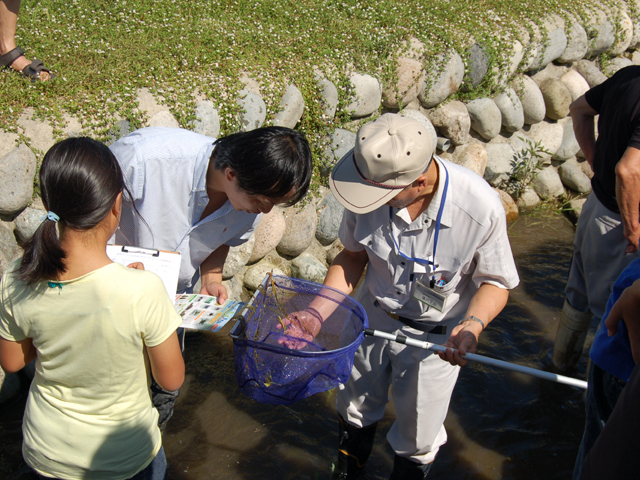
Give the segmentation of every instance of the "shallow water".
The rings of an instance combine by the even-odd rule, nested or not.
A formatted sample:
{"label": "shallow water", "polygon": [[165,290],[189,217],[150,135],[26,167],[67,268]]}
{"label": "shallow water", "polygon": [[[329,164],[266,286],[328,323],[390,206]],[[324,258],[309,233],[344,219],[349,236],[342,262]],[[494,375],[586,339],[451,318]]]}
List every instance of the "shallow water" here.
{"label": "shallow water", "polygon": [[[186,351],[187,377],[173,417],[166,430],[164,440],[172,479],[328,479],[337,444],[337,422],[334,392],[319,394],[289,406],[273,406],[256,403],[243,395],[237,388],[233,366],[233,349],[228,326],[217,334],[195,334],[188,337]],[[584,417],[583,393],[578,389],[477,364],[470,364],[461,371],[446,423],[450,440],[441,450],[429,478],[482,480],[497,479],[565,479],[570,477],[582,432]],[[573,228],[566,219],[557,215],[529,214],[510,225],[509,233],[522,284],[512,292],[508,305],[482,336],[478,353],[543,370],[549,366],[570,258]],[[15,474],[21,466],[19,421],[24,403],[22,399],[0,413],[0,478],[28,479],[29,475]],[[393,453],[384,438],[393,421],[394,411],[392,402],[378,428],[375,446],[366,470],[368,479],[387,479],[392,468]],[[584,354],[577,368],[568,375],[584,378],[587,361]]]}

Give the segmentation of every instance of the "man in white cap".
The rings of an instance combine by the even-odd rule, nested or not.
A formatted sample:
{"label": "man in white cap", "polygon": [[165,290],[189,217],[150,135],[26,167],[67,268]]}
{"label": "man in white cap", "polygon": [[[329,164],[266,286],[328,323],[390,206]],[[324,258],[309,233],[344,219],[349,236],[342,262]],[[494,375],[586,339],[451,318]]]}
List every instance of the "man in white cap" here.
{"label": "man in white cap", "polygon": [[[337,406],[340,417],[340,437],[339,456],[332,478],[352,478],[362,470],[371,450],[377,422],[382,419],[391,389],[395,404],[396,420],[386,437],[396,453],[391,480],[424,479],[439,449],[447,440],[443,424],[460,367],[467,363],[463,354],[475,351],[480,333],[505,306],[509,290],[519,282],[507,234],[505,213],[498,195],[483,179],[471,171],[434,156],[435,147],[427,129],[418,122],[398,114],[386,114],[359,129],[354,149],[345,155],[331,172],[330,185],[333,195],[346,209],[340,229],[340,238],[345,248],[333,261],[324,284],[350,294],[367,266],[366,278],[355,296],[365,308],[371,328],[454,348],[439,358],[432,352],[373,337],[367,337],[356,353],[351,378],[338,392]],[[318,297],[307,310],[294,314],[304,325],[292,320],[288,334],[308,339],[315,337],[336,305]]]}

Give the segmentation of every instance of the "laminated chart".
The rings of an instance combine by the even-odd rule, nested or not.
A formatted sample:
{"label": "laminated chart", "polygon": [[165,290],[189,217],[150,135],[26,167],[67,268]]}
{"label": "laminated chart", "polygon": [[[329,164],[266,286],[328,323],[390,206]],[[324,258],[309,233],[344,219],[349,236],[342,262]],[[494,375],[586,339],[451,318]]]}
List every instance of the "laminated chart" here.
{"label": "laminated chart", "polygon": [[182,316],[182,322],[181,327],[191,329],[203,330],[215,332],[219,330],[232,318],[236,315],[237,311],[245,305],[245,303],[228,299],[224,304],[219,305],[217,301],[217,297],[197,294],[182,294],[176,295],[174,305],[177,312]]}

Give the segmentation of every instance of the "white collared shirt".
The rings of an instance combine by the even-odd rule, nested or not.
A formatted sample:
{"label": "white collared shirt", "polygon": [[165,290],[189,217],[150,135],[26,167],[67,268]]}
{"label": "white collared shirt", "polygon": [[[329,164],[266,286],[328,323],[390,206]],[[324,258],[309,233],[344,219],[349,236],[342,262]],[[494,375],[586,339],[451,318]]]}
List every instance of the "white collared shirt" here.
{"label": "white collared shirt", "polygon": [[[409,318],[435,322],[463,317],[471,299],[481,284],[486,283],[507,289],[515,288],[519,281],[507,234],[505,213],[498,195],[482,178],[468,169],[436,157],[439,173],[438,189],[427,209],[412,222],[407,209],[392,209],[391,222],[389,216],[389,206],[385,205],[368,214],[357,214],[345,210],[340,230],[340,238],[345,248],[351,251],[367,251],[368,263],[365,281],[366,286],[384,309]],[[433,261],[433,246],[437,215],[441,205],[445,184],[445,166],[449,176],[449,184],[443,209],[435,259],[435,279],[442,278],[446,283],[439,291],[448,296],[443,314],[412,297],[418,279],[428,286],[432,275],[430,266],[423,266],[400,255],[391,236],[391,227],[400,250],[405,256]]]}
{"label": "white collared shirt", "polygon": [[161,127],[150,127],[138,130],[112,144],[110,148],[115,155],[123,171],[126,185],[130,190],[137,209],[150,228],[128,208],[123,208],[120,224],[115,237],[116,243],[141,247],[177,251],[182,253],[178,292],[185,291],[197,281],[198,267],[212,252],[222,245],[236,246],[247,242],[262,216],[235,210],[229,201],[206,218],[199,220],[209,200],[206,189],[206,175],[215,139],[182,129]]}

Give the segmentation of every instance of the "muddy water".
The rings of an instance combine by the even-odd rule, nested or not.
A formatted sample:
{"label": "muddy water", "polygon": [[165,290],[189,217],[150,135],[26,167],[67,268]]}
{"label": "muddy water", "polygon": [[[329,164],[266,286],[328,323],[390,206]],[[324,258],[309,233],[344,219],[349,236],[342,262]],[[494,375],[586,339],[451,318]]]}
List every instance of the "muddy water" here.
{"label": "muddy water", "polygon": [[[328,479],[337,444],[337,424],[334,392],[319,394],[289,406],[273,406],[256,403],[239,392],[235,380],[231,342],[227,327],[220,333],[189,336],[186,351],[187,377],[172,420],[165,433],[164,441],[172,479]],[[450,441],[442,448],[429,478],[486,480],[493,479],[569,479],[581,435],[584,418],[583,394],[580,390],[527,376],[470,364],[461,373],[446,423]],[[570,257],[573,228],[562,216],[526,215],[510,226],[510,236],[521,279],[521,285],[512,293],[507,307],[483,335],[478,353],[542,369],[549,365]],[[21,464],[19,450],[19,422],[23,401],[0,412],[0,478],[28,479],[28,475],[15,475]],[[367,467],[367,479],[386,479],[392,469],[393,455],[384,438],[393,421],[394,411],[391,403],[379,426],[374,451]],[[572,375],[584,378],[587,360],[585,355]]]}

